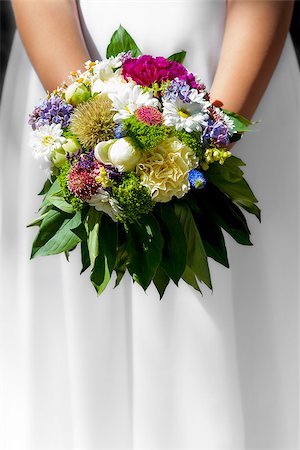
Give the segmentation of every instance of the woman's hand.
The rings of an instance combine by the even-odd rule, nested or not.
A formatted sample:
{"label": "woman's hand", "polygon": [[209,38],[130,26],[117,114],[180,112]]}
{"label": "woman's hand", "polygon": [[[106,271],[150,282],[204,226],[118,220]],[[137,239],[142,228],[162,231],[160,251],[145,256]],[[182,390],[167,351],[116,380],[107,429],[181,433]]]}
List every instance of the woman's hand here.
{"label": "woman's hand", "polygon": [[283,1],[265,0],[227,0],[227,12],[224,36],[219,62],[211,90],[212,102],[216,99],[221,100],[225,108],[240,113],[246,117],[251,118],[270,80],[279,58],[288,32],[293,9],[294,1],[287,0]]}
{"label": "woman's hand", "polygon": [[84,62],[91,58],[84,40],[81,28],[77,9],[76,0],[12,0],[12,3],[18,29],[21,37],[30,59],[45,89],[51,91],[56,88],[64,79],[67,83],[67,78],[71,71],[81,68]]}

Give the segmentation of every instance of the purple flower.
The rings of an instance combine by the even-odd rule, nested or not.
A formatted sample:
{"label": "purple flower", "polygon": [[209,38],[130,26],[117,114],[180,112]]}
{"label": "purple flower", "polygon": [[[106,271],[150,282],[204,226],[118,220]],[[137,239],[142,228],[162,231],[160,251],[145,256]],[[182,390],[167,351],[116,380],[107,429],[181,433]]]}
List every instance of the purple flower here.
{"label": "purple flower", "polygon": [[226,147],[229,143],[229,137],[228,128],[224,122],[220,121],[214,122],[210,120],[209,119],[208,124],[203,133],[203,141],[205,146],[209,145],[211,143],[217,147],[221,147],[219,148]]}
{"label": "purple flower", "polygon": [[191,102],[190,101],[189,95],[191,90],[191,88],[189,84],[184,80],[183,79],[175,78],[167,88],[164,95],[164,100],[171,101],[175,101],[177,97],[181,100],[187,103]]}
{"label": "purple flower", "polygon": [[68,126],[70,121],[70,117],[73,110],[73,106],[67,103],[57,96],[53,96],[48,99],[43,100],[41,104],[35,107],[34,111],[30,114],[28,123],[32,126],[33,130],[40,127],[44,125],[59,124],[64,128]]}

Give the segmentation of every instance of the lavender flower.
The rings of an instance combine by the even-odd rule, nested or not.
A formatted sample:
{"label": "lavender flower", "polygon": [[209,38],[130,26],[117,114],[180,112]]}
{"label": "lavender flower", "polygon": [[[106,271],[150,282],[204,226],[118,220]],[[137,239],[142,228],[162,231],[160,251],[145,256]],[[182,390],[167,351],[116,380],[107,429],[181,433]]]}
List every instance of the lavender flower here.
{"label": "lavender flower", "polygon": [[36,106],[32,114],[30,114],[28,123],[32,126],[33,130],[34,130],[44,125],[60,124],[63,129],[68,126],[70,121],[70,117],[73,110],[73,106],[67,103],[57,96],[53,96],[48,99],[45,99],[40,105]]}
{"label": "lavender flower", "polygon": [[191,88],[189,84],[184,80],[183,79],[175,78],[167,88],[164,95],[163,100],[170,101],[174,101],[178,98],[183,101],[187,103],[191,102],[190,101],[189,95],[190,95]]}
{"label": "lavender flower", "polygon": [[210,119],[207,126],[204,130],[203,135],[203,140],[204,146],[208,146],[211,143],[217,147],[222,148],[222,147],[226,147],[229,143],[229,135],[228,128],[224,122],[220,121],[214,122]]}

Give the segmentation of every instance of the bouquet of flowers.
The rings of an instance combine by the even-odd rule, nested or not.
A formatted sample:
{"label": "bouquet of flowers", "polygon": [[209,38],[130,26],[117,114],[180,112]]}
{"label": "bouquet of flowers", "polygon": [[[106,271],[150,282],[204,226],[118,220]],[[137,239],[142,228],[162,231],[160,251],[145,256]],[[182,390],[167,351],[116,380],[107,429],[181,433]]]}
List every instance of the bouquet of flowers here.
{"label": "bouquet of flowers", "polygon": [[81,245],[82,272],[90,267],[90,278],[98,294],[102,293],[115,271],[115,286],[119,284],[127,269],[132,277],[145,291],[153,280],[161,298],[170,280],[177,284],[181,278],[199,291],[199,282],[212,288],[207,257],[212,258],[229,268],[223,230],[227,232],[240,244],[251,245],[248,227],[241,208],[261,219],[256,199],[244,178],[241,167],[245,164],[228,150],[230,143],[237,141],[248,128],[250,121],[234,113],[221,108],[222,102],[211,102],[209,93],[201,80],[182,65],[185,54],[184,50],[167,58],[142,55],[135,42],[121,25],[112,37],[104,60],[85,63],[85,71],[71,72],[69,84],[63,83],[37,105],[28,120],[33,129],[31,143],[34,157],[47,174],[47,179],[40,195],[44,195],[40,210],[41,215],[28,226],[38,226],[39,230],[32,247],[32,257],[65,253],[68,259],[70,251]]}

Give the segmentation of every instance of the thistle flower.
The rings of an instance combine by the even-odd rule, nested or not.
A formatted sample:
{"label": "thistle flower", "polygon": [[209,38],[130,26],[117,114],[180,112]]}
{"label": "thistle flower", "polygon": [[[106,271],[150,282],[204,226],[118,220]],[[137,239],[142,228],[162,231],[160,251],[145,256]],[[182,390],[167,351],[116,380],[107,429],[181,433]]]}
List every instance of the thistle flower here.
{"label": "thistle flower", "polygon": [[68,187],[71,193],[77,197],[84,201],[90,200],[93,195],[97,193],[99,187],[99,183],[96,180],[99,175],[102,166],[93,156],[87,155],[82,155],[78,161],[71,168],[68,174]]}
{"label": "thistle flower", "polygon": [[114,113],[111,109],[112,103],[106,94],[99,94],[92,98],[86,102],[80,104],[75,108],[71,118],[70,130],[78,139],[83,146],[88,149],[93,149],[96,145],[99,142],[108,140],[114,137],[115,124],[113,120]]}

